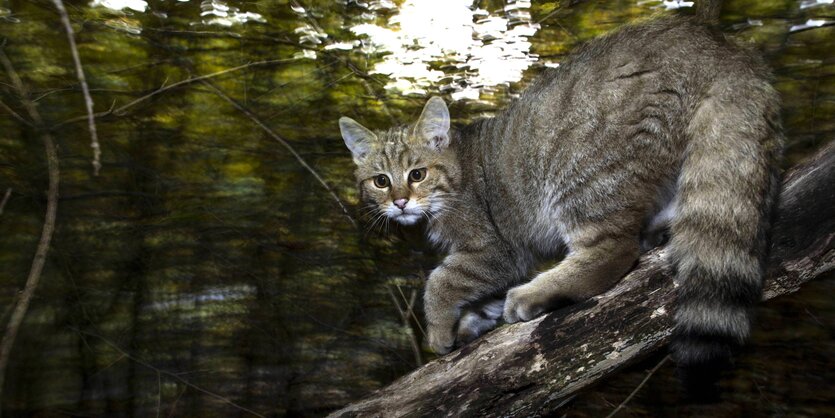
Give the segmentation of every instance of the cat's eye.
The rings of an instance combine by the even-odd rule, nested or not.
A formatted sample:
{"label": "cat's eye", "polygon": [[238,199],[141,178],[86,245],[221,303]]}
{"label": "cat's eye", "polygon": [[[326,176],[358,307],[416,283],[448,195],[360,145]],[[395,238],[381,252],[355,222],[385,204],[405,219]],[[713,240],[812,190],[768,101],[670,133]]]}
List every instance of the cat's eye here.
{"label": "cat's eye", "polygon": [[382,189],[387,187],[391,184],[390,183],[388,176],[382,174],[375,176],[373,181],[375,186]]}
{"label": "cat's eye", "polygon": [[411,170],[408,177],[410,182],[418,182],[423,181],[426,177],[426,172],[427,172],[426,168],[419,168],[421,169],[417,169]]}

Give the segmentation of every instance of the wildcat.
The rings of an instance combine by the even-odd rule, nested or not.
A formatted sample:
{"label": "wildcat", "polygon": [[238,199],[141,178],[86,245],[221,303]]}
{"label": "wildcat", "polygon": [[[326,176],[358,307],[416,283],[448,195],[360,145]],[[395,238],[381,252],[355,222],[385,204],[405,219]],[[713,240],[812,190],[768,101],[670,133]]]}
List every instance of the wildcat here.
{"label": "wildcat", "polygon": [[[673,353],[679,364],[696,366],[726,359],[750,332],[750,308],[760,299],[770,213],[778,184],[776,164],[783,150],[778,95],[769,83],[770,73],[760,58],[692,18],[665,18],[631,26],[590,42],[557,68],[547,69],[505,111],[463,126],[451,126],[446,102],[437,97],[430,98],[415,124],[373,132],[346,116],[339,120],[342,137],[353,155],[361,199],[395,222],[407,225],[426,219],[429,240],[449,253],[427,280],[424,300],[430,347],[442,354],[492,328],[500,316],[507,322],[527,321],[555,307],[593,297],[610,288],[630,270],[641,253],[641,237],[668,228],[670,261],[675,265],[678,297]],[[566,258],[554,267],[528,278],[537,262],[564,254]]]}

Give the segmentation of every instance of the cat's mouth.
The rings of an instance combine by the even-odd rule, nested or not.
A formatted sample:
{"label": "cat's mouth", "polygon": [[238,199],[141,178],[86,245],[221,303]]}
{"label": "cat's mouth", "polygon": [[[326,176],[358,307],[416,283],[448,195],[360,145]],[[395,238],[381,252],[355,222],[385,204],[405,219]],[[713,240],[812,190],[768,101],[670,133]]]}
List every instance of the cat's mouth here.
{"label": "cat's mouth", "polygon": [[392,202],[386,209],[386,213],[389,219],[394,221],[403,225],[412,225],[418,222],[424,215],[421,204],[414,199],[410,199],[404,202],[400,200]]}
{"label": "cat's mouth", "polygon": [[404,225],[412,225],[418,222],[422,217],[418,214],[409,213],[405,212],[401,213],[391,217],[394,221]]}

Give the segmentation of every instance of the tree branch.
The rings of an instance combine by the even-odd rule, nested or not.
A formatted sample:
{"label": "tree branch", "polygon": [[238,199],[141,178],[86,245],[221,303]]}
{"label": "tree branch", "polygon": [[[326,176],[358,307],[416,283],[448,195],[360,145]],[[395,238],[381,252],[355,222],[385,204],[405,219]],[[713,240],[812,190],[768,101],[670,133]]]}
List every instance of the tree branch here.
{"label": "tree branch", "polygon": [[386,286],[389,294],[395,307],[400,315],[403,326],[410,329],[409,337],[412,350],[415,357],[416,366],[419,367],[423,365],[421,349],[414,331],[410,325],[411,318],[410,313],[413,315],[413,308],[417,295],[417,291],[413,290],[409,299],[407,300],[399,285],[397,285],[398,291],[399,291],[405,305],[405,308],[401,308],[400,304],[391,287],[392,286]]}
{"label": "tree branch", "polygon": [[27,126],[32,127],[33,127],[32,123],[28,121],[18,114],[11,108],[7,105],[1,101],[0,102],[0,108],[4,109],[6,111],[12,116],[20,122]]}
{"label": "tree branch", "polygon": [[12,188],[7,188],[7,189],[2,199],[2,201],[0,201],[0,214],[1,216],[7,203],[11,196],[12,190]]}
{"label": "tree branch", "polygon": [[[642,256],[637,267],[612,289],[595,298],[540,317],[532,321],[502,327],[450,354],[433,361],[362,400],[333,413],[333,417],[378,416],[533,416],[549,415],[582,390],[610,376],[622,368],[666,346],[672,333],[675,290],[672,271],[666,261],[664,248],[658,248]],[[835,268],[835,160],[835,141],[785,176],[776,218],[763,300],[798,291],[802,284]]]}
{"label": "tree branch", "polygon": [[647,382],[667,361],[671,359],[670,355],[667,355],[653,367],[640,383],[611,413],[606,416],[606,418],[612,418],[629,403],[629,402],[640,390]]}
{"label": "tree branch", "polygon": [[272,138],[286,148],[303,167],[324,187],[341,209],[349,222],[357,229],[357,223],[350,214],[342,201],[335,192],[325,181],[302,157],[287,141],[270,128],[245,106],[230,97],[210,82],[206,80],[201,80],[202,83],[216,94],[249,118]]}
{"label": "tree branch", "polygon": [[[115,343],[103,336],[90,332],[75,329],[75,331],[83,335],[91,336],[100,339],[108,346],[121,354],[120,358],[126,358],[155,372],[159,379],[162,374],[183,384],[187,387],[194,389],[213,398],[228,404],[243,412],[262,418],[266,418],[264,415],[241,405],[228,398],[199,386],[194,384],[177,374],[159,368],[135,356],[124,350]],[[162,380],[158,380],[159,388],[157,403],[157,415],[159,415],[161,400],[161,381]]]}
{"label": "tree branch", "polygon": [[74,32],[70,23],[69,17],[62,0],[52,0],[60,15],[62,23],[66,32],[77,74],[85,100],[85,104],[87,112],[88,127],[91,137],[91,146],[93,153],[92,165],[94,170],[94,176],[98,176],[101,166],[100,158],[101,154],[101,150],[96,129],[94,111],[94,103],[90,94],[84,71],[81,62],[80,57],[75,40]]}
{"label": "tree branch", "polygon": [[[48,131],[40,130],[39,134],[44,145],[47,161],[48,177],[47,206],[41,235],[24,289],[20,294],[0,343],[0,400],[3,396],[3,387],[7,368],[12,348],[32,298],[40,280],[55,227],[59,189],[59,161],[56,147],[52,138]],[[0,48],[0,59],[18,94],[22,103],[36,127],[43,127],[43,121],[34,103],[30,100],[28,91],[2,48]]]}
{"label": "tree branch", "polygon": [[[123,115],[128,109],[166,91],[193,83],[206,80],[233,72],[256,66],[269,65],[291,62],[297,60],[297,58],[285,59],[268,60],[249,63],[208,74],[189,78],[180,81],[157,89],[122,106],[102,112],[95,113],[94,117],[99,118],[113,114],[119,116]],[[49,129],[54,130],[64,125],[86,120],[87,116],[81,116],[68,119],[54,125]]]}

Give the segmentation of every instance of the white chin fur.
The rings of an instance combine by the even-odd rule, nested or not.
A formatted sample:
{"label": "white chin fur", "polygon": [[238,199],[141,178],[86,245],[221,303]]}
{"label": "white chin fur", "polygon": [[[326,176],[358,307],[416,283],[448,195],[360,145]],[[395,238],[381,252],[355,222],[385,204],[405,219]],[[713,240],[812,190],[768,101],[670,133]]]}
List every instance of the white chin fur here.
{"label": "white chin fur", "polygon": [[415,200],[411,199],[407,201],[404,209],[402,210],[398,208],[392,203],[386,208],[386,213],[390,219],[403,225],[412,225],[418,222],[421,218],[423,213],[419,204]]}
{"label": "white chin fur", "polygon": [[416,223],[421,219],[420,215],[408,214],[401,214],[391,218],[395,221],[403,225],[412,225]]}

